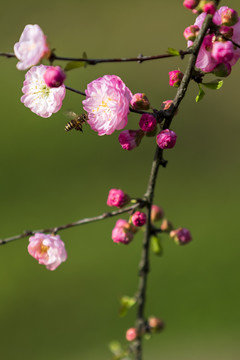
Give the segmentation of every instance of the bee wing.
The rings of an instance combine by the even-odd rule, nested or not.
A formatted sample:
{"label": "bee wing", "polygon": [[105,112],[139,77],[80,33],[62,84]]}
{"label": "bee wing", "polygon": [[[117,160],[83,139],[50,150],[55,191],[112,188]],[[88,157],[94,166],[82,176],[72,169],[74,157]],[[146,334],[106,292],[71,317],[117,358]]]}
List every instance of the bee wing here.
{"label": "bee wing", "polygon": [[71,119],[72,119],[78,116],[75,112],[71,111],[65,111],[64,114],[65,116]]}

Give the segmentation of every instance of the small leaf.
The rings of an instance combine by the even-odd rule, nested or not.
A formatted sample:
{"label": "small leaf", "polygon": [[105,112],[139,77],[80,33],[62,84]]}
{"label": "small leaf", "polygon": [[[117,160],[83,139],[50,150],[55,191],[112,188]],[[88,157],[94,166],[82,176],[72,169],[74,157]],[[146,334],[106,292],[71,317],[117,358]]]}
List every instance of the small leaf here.
{"label": "small leaf", "polygon": [[86,65],[86,63],[82,61],[71,61],[67,63],[64,69],[64,71],[68,71],[78,68],[87,66]]}
{"label": "small leaf", "polygon": [[121,308],[120,306],[119,312],[119,316],[123,317],[124,316],[127,314],[128,310],[136,304],[136,298],[132,297],[124,296],[120,299]]}
{"label": "small leaf", "polygon": [[201,87],[202,86],[198,85],[199,87],[199,92],[196,98],[196,102],[198,102],[203,99],[203,98],[205,94],[205,93]]}
{"label": "small leaf", "polygon": [[123,351],[123,350],[120,343],[117,341],[111,341],[113,342],[109,343],[109,348],[111,352],[115,355],[119,356]]}
{"label": "small leaf", "polygon": [[213,81],[208,83],[202,83],[202,85],[210,89],[216,90],[220,89],[223,85],[223,80],[221,80],[217,79]]}
{"label": "small leaf", "polygon": [[151,338],[151,334],[149,333],[145,333],[144,336],[145,341],[146,340],[150,340]]}
{"label": "small leaf", "polygon": [[157,255],[161,255],[162,253],[162,249],[160,243],[160,239],[156,236],[152,236],[151,239],[151,248],[153,252]]}
{"label": "small leaf", "polygon": [[180,55],[179,51],[173,48],[168,48],[167,53],[174,56],[179,56]]}

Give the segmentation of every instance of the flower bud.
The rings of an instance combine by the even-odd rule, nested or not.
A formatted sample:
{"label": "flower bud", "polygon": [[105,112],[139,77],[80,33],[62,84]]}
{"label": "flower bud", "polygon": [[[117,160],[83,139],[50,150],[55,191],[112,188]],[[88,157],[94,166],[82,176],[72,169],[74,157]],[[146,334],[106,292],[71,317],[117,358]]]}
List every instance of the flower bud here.
{"label": "flower bud", "polygon": [[66,76],[63,70],[59,66],[53,67],[55,66],[49,66],[43,76],[45,82],[47,86],[51,88],[54,87],[58,87],[62,85],[66,77]]}
{"label": "flower bud", "polygon": [[195,8],[199,3],[199,0],[184,0],[183,5],[184,6],[189,9],[191,10]]}
{"label": "flower bud", "polygon": [[132,241],[134,234],[136,231],[134,227],[125,220],[124,219],[120,219],[116,222],[115,226],[112,231],[112,240],[116,243],[122,243],[126,245],[130,243]]}
{"label": "flower bud", "polygon": [[121,189],[111,189],[108,196],[107,203],[108,206],[114,206],[120,208],[121,208],[126,205],[129,201],[130,199],[128,195],[124,193]]}
{"label": "flower bud", "polygon": [[236,24],[238,21],[238,14],[235,10],[230,8],[226,8],[221,14],[222,25],[232,26]]}
{"label": "flower bud", "polygon": [[134,328],[129,328],[126,333],[126,339],[129,341],[134,341],[137,337],[137,330]]}
{"label": "flower bud", "polygon": [[164,216],[164,212],[162,208],[157,205],[152,205],[151,210],[151,221],[154,222],[155,222],[162,219]]}
{"label": "flower bud", "polygon": [[179,87],[180,84],[182,80],[184,74],[180,71],[178,70],[174,70],[170,72],[169,73],[169,85],[175,87]]}
{"label": "flower bud", "polygon": [[119,142],[123,149],[130,150],[134,149],[135,148],[139,145],[141,141],[143,136],[144,136],[144,132],[141,130],[125,130],[120,133],[118,138]]}
{"label": "flower bud", "polygon": [[138,93],[134,94],[130,102],[131,106],[136,110],[148,110],[150,107],[150,103],[147,97],[144,93]]}
{"label": "flower bud", "polygon": [[230,75],[231,71],[231,65],[228,63],[222,63],[218,65],[213,69],[212,73],[218,77],[226,77]]}
{"label": "flower bud", "polygon": [[139,227],[143,226],[146,222],[147,221],[147,217],[145,213],[143,212],[137,211],[132,215],[131,220],[134,226]]}
{"label": "flower bud", "polygon": [[213,15],[216,11],[216,7],[214,2],[212,1],[205,1],[202,7],[203,12],[205,12],[205,13]]}
{"label": "flower bud", "polygon": [[219,63],[223,63],[222,62],[226,63],[232,60],[234,56],[234,47],[231,41],[223,41],[225,42],[219,41],[215,41],[213,45],[211,56]]}
{"label": "flower bud", "polygon": [[149,317],[148,322],[148,324],[150,328],[152,331],[153,332],[157,332],[163,330],[165,326],[164,322],[159,318],[155,317],[151,316],[153,317]]}
{"label": "flower bud", "polygon": [[156,141],[157,141],[157,145],[162,149],[166,149],[167,148],[169,149],[174,147],[176,142],[177,136],[174,131],[167,129],[166,130],[162,130],[157,136]]}
{"label": "flower bud", "polygon": [[196,25],[192,25],[190,26],[185,29],[183,34],[186,40],[190,41],[194,41],[197,36],[199,32],[199,27]]}
{"label": "flower bud", "polygon": [[170,233],[170,237],[174,239],[175,242],[179,245],[184,245],[188,243],[192,240],[192,238],[191,234],[189,230],[185,228],[179,228],[175,230],[172,230]]}
{"label": "flower bud", "polygon": [[165,218],[162,222],[161,226],[160,227],[161,230],[167,233],[169,233],[173,228],[173,224],[169,221],[166,219]]}
{"label": "flower bud", "polygon": [[145,132],[150,132],[155,130],[157,122],[155,117],[153,115],[149,114],[143,114],[140,119],[139,124],[140,128]]}
{"label": "flower bud", "polygon": [[[173,100],[165,100],[167,101],[163,101],[161,105],[162,110],[168,110],[173,102]],[[178,108],[175,112],[175,114],[176,116],[178,112]]]}

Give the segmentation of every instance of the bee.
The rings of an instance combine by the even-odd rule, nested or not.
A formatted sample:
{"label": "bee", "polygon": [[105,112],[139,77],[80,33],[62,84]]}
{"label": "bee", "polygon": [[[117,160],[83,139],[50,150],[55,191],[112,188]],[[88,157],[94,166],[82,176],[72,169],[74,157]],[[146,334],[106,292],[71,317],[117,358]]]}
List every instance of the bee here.
{"label": "bee", "polygon": [[82,114],[78,115],[74,112],[70,111],[68,114],[72,119],[67,123],[65,127],[65,131],[67,131],[67,132],[73,129],[83,132],[82,126],[88,119],[88,118],[87,114]]}

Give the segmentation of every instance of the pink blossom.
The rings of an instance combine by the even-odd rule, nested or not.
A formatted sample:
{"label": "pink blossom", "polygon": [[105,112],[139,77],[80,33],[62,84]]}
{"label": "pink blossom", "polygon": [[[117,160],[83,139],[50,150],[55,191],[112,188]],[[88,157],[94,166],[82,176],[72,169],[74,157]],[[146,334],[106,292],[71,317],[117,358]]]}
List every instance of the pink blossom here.
{"label": "pink blossom", "polygon": [[190,26],[185,29],[183,34],[186,40],[194,41],[197,36],[199,31],[199,27],[196,25],[192,25]]}
{"label": "pink blossom", "polygon": [[58,66],[49,66],[44,74],[44,80],[47,86],[51,88],[52,87],[58,87],[62,85],[66,77],[66,76],[63,70]]}
{"label": "pink blossom", "polygon": [[98,135],[110,135],[116,130],[121,130],[127,125],[129,109],[129,105],[132,98],[132,93],[118,76],[112,75],[106,75],[93,81],[87,85],[86,96],[86,100],[82,101],[84,110],[88,113],[88,123],[93,130],[98,132]]}
{"label": "pink blossom", "polygon": [[125,220],[124,219],[120,219],[116,222],[115,226],[112,231],[112,240],[116,243],[122,243],[126,245],[130,243],[132,240],[134,236],[135,231],[136,231],[134,227]]}
{"label": "pink blossom", "polygon": [[176,142],[177,136],[174,131],[167,129],[166,130],[162,130],[157,136],[157,145],[162,149],[172,148],[174,147]]}
{"label": "pink blossom", "polygon": [[47,86],[44,80],[44,75],[49,66],[40,65],[32,67],[25,75],[25,79],[22,90],[24,94],[21,98],[21,102],[33,112],[42,117],[46,118],[59,111],[62,105],[62,102],[65,96],[65,87],[66,86],[62,85],[56,88],[51,88]]}
{"label": "pink blossom", "polygon": [[144,212],[136,211],[132,216],[131,218],[133,225],[137,227],[141,227],[141,226],[145,225],[146,221],[147,221],[147,217],[145,213]]}
{"label": "pink blossom", "polygon": [[229,62],[233,59],[234,53],[234,47],[231,41],[223,41],[225,42],[219,41],[215,41],[213,45],[211,56],[217,61],[217,63],[223,63]]}
{"label": "pink blossom", "polygon": [[108,206],[114,206],[120,208],[124,206],[128,203],[130,199],[128,195],[124,193],[121,189],[111,189],[108,196],[107,203]]}
{"label": "pink blossom", "polygon": [[188,243],[192,240],[192,238],[191,234],[189,230],[185,228],[179,228],[175,230],[172,230],[170,233],[170,237],[174,238],[174,241],[179,245],[184,245]]}
{"label": "pink blossom", "polygon": [[129,328],[126,333],[126,339],[129,341],[134,341],[137,337],[137,330],[134,328]]}
{"label": "pink blossom", "polygon": [[25,70],[30,67],[37,64],[50,50],[49,49],[46,41],[46,37],[41,29],[36,23],[35,25],[26,25],[21,36],[19,41],[14,46],[14,52],[16,57],[20,60],[17,64],[17,68],[20,70]]}
{"label": "pink blossom", "polygon": [[147,97],[144,93],[135,93],[132,98],[130,103],[132,107],[136,110],[148,110],[150,107],[150,103]]}
{"label": "pink blossom", "polygon": [[149,132],[153,131],[156,127],[157,123],[156,119],[153,115],[149,114],[143,114],[140,119],[139,124],[140,128],[145,132]]}
{"label": "pink blossom", "polygon": [[35,235],[30,237],[29,240],[28,250],[29,254],[35,258],[39,263],[45,265],[48,270],[55,270],[62,262],[66,261],[67,257],[67,251],[66,253],[64,242],[61,240],[59,235],[36,233]]}
{"label": "pink blossom", "polygon": [[162,208],[157,205],[152,205],[151,210],[151,221],[154,222],[160,220],[164,217],[164,212]]}
{"label": "pink blossom", "polygon": [[144,132],[141,130],[125,130],[120,133],[118,138],[119,142],[123,149],[127,150],[131,150],[135,148],[139,145],[141,141],[143,136],[144,136]]}
{"label": "pink blossom", "polygon": [[174,71],[169,72],[169,85],[175,87],[179,87],[180,84],[183,77],[183,73],[181,71],[177,70],[172,70]]}

